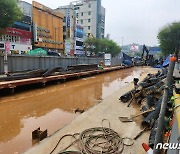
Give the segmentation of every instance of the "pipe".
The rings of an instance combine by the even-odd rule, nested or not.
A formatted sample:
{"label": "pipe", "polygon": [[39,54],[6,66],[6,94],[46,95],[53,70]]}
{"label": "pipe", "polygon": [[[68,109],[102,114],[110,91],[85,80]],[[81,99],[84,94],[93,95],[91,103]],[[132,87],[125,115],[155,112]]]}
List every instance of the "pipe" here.
{"label": "pipe", "polygon": [[149,138],[149,145],[152,149],[154,147],[155,137],[157,130],[158,120],[156,120],[152,129],[151,128],[151,132]]}
{"label": "pipe", "polygon": [[163,81],[159,81],[159,82],[145,89],[144,88],[144,93],[145,95],[149,95],[156,92],[160,87],[164,85],[164,82]]}
{"label": "pipe", "polygon": [[63,68],[61,67],[56,67],[54,68],[53,68],[45,72],[45,73],[41,76],[46,77],[50,75],[55,72],[63,71]]}
{"label": "pipe", "polygon": [[128,92],[121,96],[119,99],[120,100],[124,103],[128,102],[132,97],[132,90]]}
{"label": "pipe", "polygon": [[143,120],[141,124],[143,128],[153,128],[151,127],[155,124],[154,123],[157,119],[159,115],[160,109],[161,108],[162,96],[158,101],[155,107],[155,110],[153,112],[149,113],[147,117]]}

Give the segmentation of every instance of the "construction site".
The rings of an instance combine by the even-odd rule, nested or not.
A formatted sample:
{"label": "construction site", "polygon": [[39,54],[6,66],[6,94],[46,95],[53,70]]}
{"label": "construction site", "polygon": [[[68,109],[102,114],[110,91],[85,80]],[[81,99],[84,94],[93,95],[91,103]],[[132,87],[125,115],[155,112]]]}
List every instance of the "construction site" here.
{"label": "construction site", "polygon": [[0,154],[121,154],[180,154],[180,58],[180,14],[179,9],[180,1],[166,1],[162,0],[138,1],[78,0],[56,0],[52,1],[32,0],[0,0],[0,102]]}
{"label": "construction site", "polygon": [[47,70],[34,70],[20,73],[14,73],[7,76],[3,75],[0,79],[0,88],[1,92],[0,103],[1,112],[0,137],[0,145],[1,153],[20,153],[24,152],[28,154],[61,153],[77,153],[98,154],[102,153],[107,154],[122,153],[126,154],[163,153],[174,154],[179,149],[164,149],[164,143],[177,143],[179,118],[178,106],[178,92],[179,66],[174,57],[168,57],[163,63],[161,68],[156,68],[152,67],[150,58],[146,61],[136,61],[130,57],[124,54],[122,66],[117,66],[105,67],[102,61],[100,65],[94,64],[84,64],[68,66],[65,70],[61,67],[57,67]]}

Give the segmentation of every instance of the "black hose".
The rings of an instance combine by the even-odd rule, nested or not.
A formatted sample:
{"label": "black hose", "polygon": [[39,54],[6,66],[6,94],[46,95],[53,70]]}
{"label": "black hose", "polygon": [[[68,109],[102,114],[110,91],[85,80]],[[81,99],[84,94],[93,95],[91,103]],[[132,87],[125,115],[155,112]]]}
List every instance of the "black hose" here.
{"label": "black hose", "polygon": [[164,85],[164,82],[163,81],[159,81],[159,82],[151,86],[146,88],[143,90],[144,94],[145,95],[149,95],[153,93],[156,93],[157,90]]}
{"label": "black hose", "polygon": [[141,124],[143,128],[153,128],[151,127],[155,124],[154,123],[157,119],[159,115],[160,110],[162,101],[162,96],[158,101],[156,105],[155,106],[155,110],[153,112],[149,113],[147,117],[143,120]]}
{"label": "black hose", "polygon": [[[157,103],[157,99],[152,95],[147,95],[141,102],[141,109],[139,109],[143,112],[147,111],[148,110],[152,107]],[[149,113],[145,114],[142,115],[145,117],[149,114]]]}
{"label": "black hose", "polygon": [[124,103],[128,102],[131,98],[132,100],[132,91],[130,91],[126,93],[119,98],[119,100],[120,100]]}
{"label": "black hose", "polygon": [[149,138],[149,145],[153,150],[155,139],[157,129],[158,121],[159,120],[156,120],[152,129],[151,130]]}

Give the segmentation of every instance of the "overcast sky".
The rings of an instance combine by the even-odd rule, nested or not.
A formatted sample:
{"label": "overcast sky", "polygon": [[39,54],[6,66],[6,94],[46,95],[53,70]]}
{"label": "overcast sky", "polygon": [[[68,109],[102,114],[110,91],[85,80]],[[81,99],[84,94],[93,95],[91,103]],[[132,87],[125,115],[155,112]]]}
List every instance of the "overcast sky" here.
{"label": "overcast sky", "polygon": [[[163,26],[176,21],[180,21],[180,0],[102,0],[102,4],[106,9],[106,19],[105,34],[110,33],[110,38],[117,42],[120,45],[126,45],[132,43],[136,43],[150,45],[158,45],[157,35],[159,31]],[[53,9],[59,6],[68,5],[72,0],[35,0]],[[24,0],[30,3],[33,2],[30,0]]]}

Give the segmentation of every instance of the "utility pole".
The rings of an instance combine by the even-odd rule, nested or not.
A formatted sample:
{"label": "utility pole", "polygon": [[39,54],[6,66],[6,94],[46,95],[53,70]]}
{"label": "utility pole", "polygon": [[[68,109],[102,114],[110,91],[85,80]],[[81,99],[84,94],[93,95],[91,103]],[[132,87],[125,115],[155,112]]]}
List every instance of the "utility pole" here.
{"label": "utility pole", "polygon": [[161,153],[161,149],[156,149],[156,147],[158,143],[162,143],[164,130],[164,121],[166,110],[168,98],[169,89],[171,88],[173,79],[173,74],[175,63],[175,58],[174,60],[171,56],[170,58],[170,62],[168,70],[167,78],[166,80],[165,87],[163,95],[162,104],[161,102],[161,107],[158,120],[158,124],[156,133],[155,137],[155,141],[154,145],[153,154],[157,154]]}
{"label": "utility pole", "polygon": [[123,45],[123,41],[124,37],[122,37],[122,47]]}
{"label": "utility pole", "polygon": [[5,46],[4,57],[4,74],[6,74],[7,76],[8,72],[8,63],[7,56],[7,52],[10,51],[10,42],[5,42]]}

